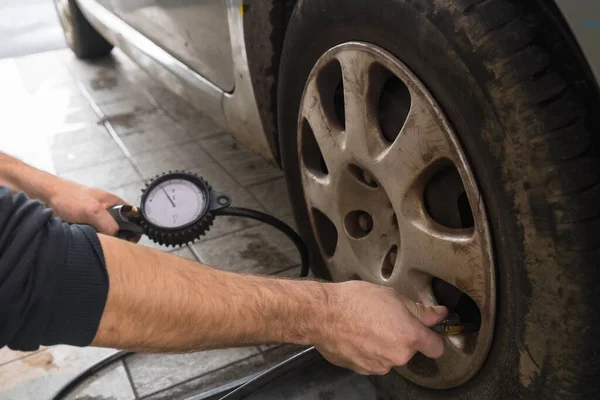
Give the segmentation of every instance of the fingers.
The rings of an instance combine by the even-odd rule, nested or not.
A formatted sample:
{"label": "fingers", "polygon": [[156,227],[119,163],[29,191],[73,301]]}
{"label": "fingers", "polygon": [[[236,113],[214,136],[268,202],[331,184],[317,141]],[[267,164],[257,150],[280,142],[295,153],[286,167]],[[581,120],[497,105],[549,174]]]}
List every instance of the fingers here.
{"label": "fingers", "polygon": [[409,300],[405,300],[405,304],[409,311],[423,324],[418,331],[415,345],[415,349],[430,358],[438,358],[442,356],[444,351],[444,343],[441,336],[426,328],[436,325],[445,319],[448,314],[448,309],[443,306],[427,306],[419,303],[415,303]]}
{"label": "fingers", "polygon": [[420,303],[416,303],[409,300],[405,299],[404,303],[410,312],[422,322],[425,326],[430,327],[435,325],[441,322],[447,317],[448,313],[448,309],[443,306],[427,306]]}
{"label": "fingers", "polygon": [[444,352],[444,342],[442,337],[436,333],[428,329],[424,328],[419,334],[417,340],[415,344],[415,349],[430,358],[438,358],[442,356]]}
{"label": "fingers", "polygon": [[389,363],[384,362],[380,360],[368,359],[362,357],[358,357],[351,359],[344,358],[343,356],[330,353],[323,349],[317,348],[317,349],[328,362],[339,367],[349,369],[360,375],[384,375],[388,373],[393,366]]}
{"label": "fingers", "polygon": [[88,213],[87,223],[91,225],[99,232],[107,235],[114,236],[118,233],[119,227],[117,223],[114,219],[102,205],[98,204]]}
{"label": "fingers", "polygon": [[117,196],[110,193],[105,193],[105,197],[103,198],[101,202],[104,207],[107,208],[118,205],[128,205],[130,204],[126,201]]}

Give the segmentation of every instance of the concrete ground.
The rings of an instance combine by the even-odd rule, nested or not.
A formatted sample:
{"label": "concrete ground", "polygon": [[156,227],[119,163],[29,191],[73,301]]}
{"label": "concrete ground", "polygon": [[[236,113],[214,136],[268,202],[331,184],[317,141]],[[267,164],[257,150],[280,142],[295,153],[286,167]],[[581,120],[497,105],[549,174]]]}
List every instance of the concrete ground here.
{"label": "concrete ground", "polygon": [[0,58],[13,57],[67,47],[66,42],[52,0],[0,0]]}
{"label": "concrete ground", "polygon": [[[131,203],[139,203],[143,177],[133,168],[135,163],[147,177],[169,170],[186,169],[205,177],[215,189],[231,194],[234,204],[271,213],[293,224],[282,172],[249,150],[151,78],[116,49],[110,57],[97,62],[83,62],[75,59],[68,49],[22,57],[0,60],[0,119],[2,123],[0,150],[17,156],[35,166],[67,179],[112,191]],[[176,399],[199,390],[211,388],[251,371],[257,371],[280,360],[292,351],[289,347],[255,346],[243,348],[218,350],[178,355],[133,354],[87,382],[71,399],[118,400],[145,399]],[[270,227],[239,219],[219,218],[206,238],[190,246],[173,251],[145,240],[140,244],[230,270],[267,274],[294,275],[299,272],[299,259],[292,243]],[[0,350],[0,400],[45,399],[82,370],[116,351],[111,349],[83,348],[52,346],[33,353],[14,352],[5,348]],[[131,155],[129,160],[107,131],[107,124],[112,127]]]}

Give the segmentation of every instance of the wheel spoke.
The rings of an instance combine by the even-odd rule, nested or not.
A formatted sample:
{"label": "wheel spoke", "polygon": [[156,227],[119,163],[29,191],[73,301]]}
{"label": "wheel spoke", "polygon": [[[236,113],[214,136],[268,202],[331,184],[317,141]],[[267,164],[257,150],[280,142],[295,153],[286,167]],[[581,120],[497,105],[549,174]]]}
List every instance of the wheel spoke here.
{"label": "wheel spoke", "polygon": [[369,98],[369,89],[371,82],[371,68],[374,60],[360,51],[350,51],[338,55],[337,59],[341,63],[344,92],[345,120],[346,127],[345,132],[346,147],[357,159],[368,158],[376,148],[383,149],[384,143],[380,134],[376,116],[374,114],[374,108]]}
{"label": "wheel spoke", "polygon": [[[395,141],[384,151],[375,163],[376,173],[384,177],[390,177],[396,179],[390,186],[394,187],[396,194],[389,194],[393,197],[402,193],[406,192],[408,186],[417,178],[431,165],[442,158],[454,161],[456,157],[449,141],[445,135],[440,121],[435,117],[433,112],[415,94],[411,101],[411,107],[406,121]],[[398,182],[397,177],[403,177],[402,182]],[[395,171],[391,175],[389,171]]]}
{"label": "wheel spoke", "polygon": [[313,208],[316,208],[332,220],[337,228],[339,218],[336,218],[337,213],[335,209],[335,201],[332,188],[331,180],[329,176],[317,176],[306,168],[302,168],[302,177],[305,196]]}
{"label": "wheel spoke", "polygon": [[325,112],[320,94],[317,87],[315,78],[308,85],[305,95],[305,100],[303,105],[302,114],[310,126],[314,135],[316,141],[327,164],[331,167],[336,164],[336,159],[341,151],[341,129],[332,121],[330,116]]}
{"label": "wheel spoke", "polygon": [[386,256],[391,247],[398,244],[398,235],[383,227],[375,227],[370,234],[371,238],[356,239],[350,238],[348,239],[352,247],[352,251],[359,255],[361,261],[358,266],[362,278],[377,284],[387,284],[388,277],[383,277],[382,267],[386,261]]}
{"label": "wheel spoke", "polygon": [[348,167],[339,171],[340,187],[343,192],[339,199],[340,210],[345,213],[357,209],[363,210],[374,214],[383,204],[388,203],[391,211],[391,205],[384,190],[380,187],[370,187],[360,182],[357,177],[353,176]]}
{"label": "wheel spoke", "polygon": [[490,260],[486,259],[482,250],[478,234],[469,229],[462,230],[445,228],[424,217],[420,220],[406,223],[400,228],[403,234],[403,257],[402,261],[403,269],[424,273],[423,279],[430,279],[430,277],[436,277],[453,285],[470,296],[482,310],[485,305],[486,294],[490,289],[490,282],[487,273],[490,267]]}
{"label": "wheel spoke", "polygon": [[359,259],[355,255],[347,236],[344,234],[343,230],[338,229],[338,239],[336,251],[333,256],[328,262],[328,268],[334,281],[343,281],[353,279],[366,279],[365,272]]}

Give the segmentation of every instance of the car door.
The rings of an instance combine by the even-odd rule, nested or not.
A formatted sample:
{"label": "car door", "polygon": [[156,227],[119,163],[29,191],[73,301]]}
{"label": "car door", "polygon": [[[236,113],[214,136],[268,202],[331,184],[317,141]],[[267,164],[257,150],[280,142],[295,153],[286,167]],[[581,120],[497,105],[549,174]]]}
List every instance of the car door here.
{"label": "car door", "polygon": [[234,87],[233,63],[227,13],[227,1],[223,0],[99,0],[97,1],[141,33],[185,64],[190,68],[226,92],[232,92]]}

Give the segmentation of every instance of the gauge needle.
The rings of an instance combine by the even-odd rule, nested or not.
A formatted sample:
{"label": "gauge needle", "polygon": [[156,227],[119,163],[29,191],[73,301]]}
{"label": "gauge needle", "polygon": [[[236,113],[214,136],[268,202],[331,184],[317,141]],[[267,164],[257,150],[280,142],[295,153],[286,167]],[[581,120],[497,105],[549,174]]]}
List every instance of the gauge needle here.
{"label": "gauge needle", "polygon": [[168,194],[166,190],[163,187],[162,189],[169,200],[173,207],[175,207],[175,203],[174,202]]}

